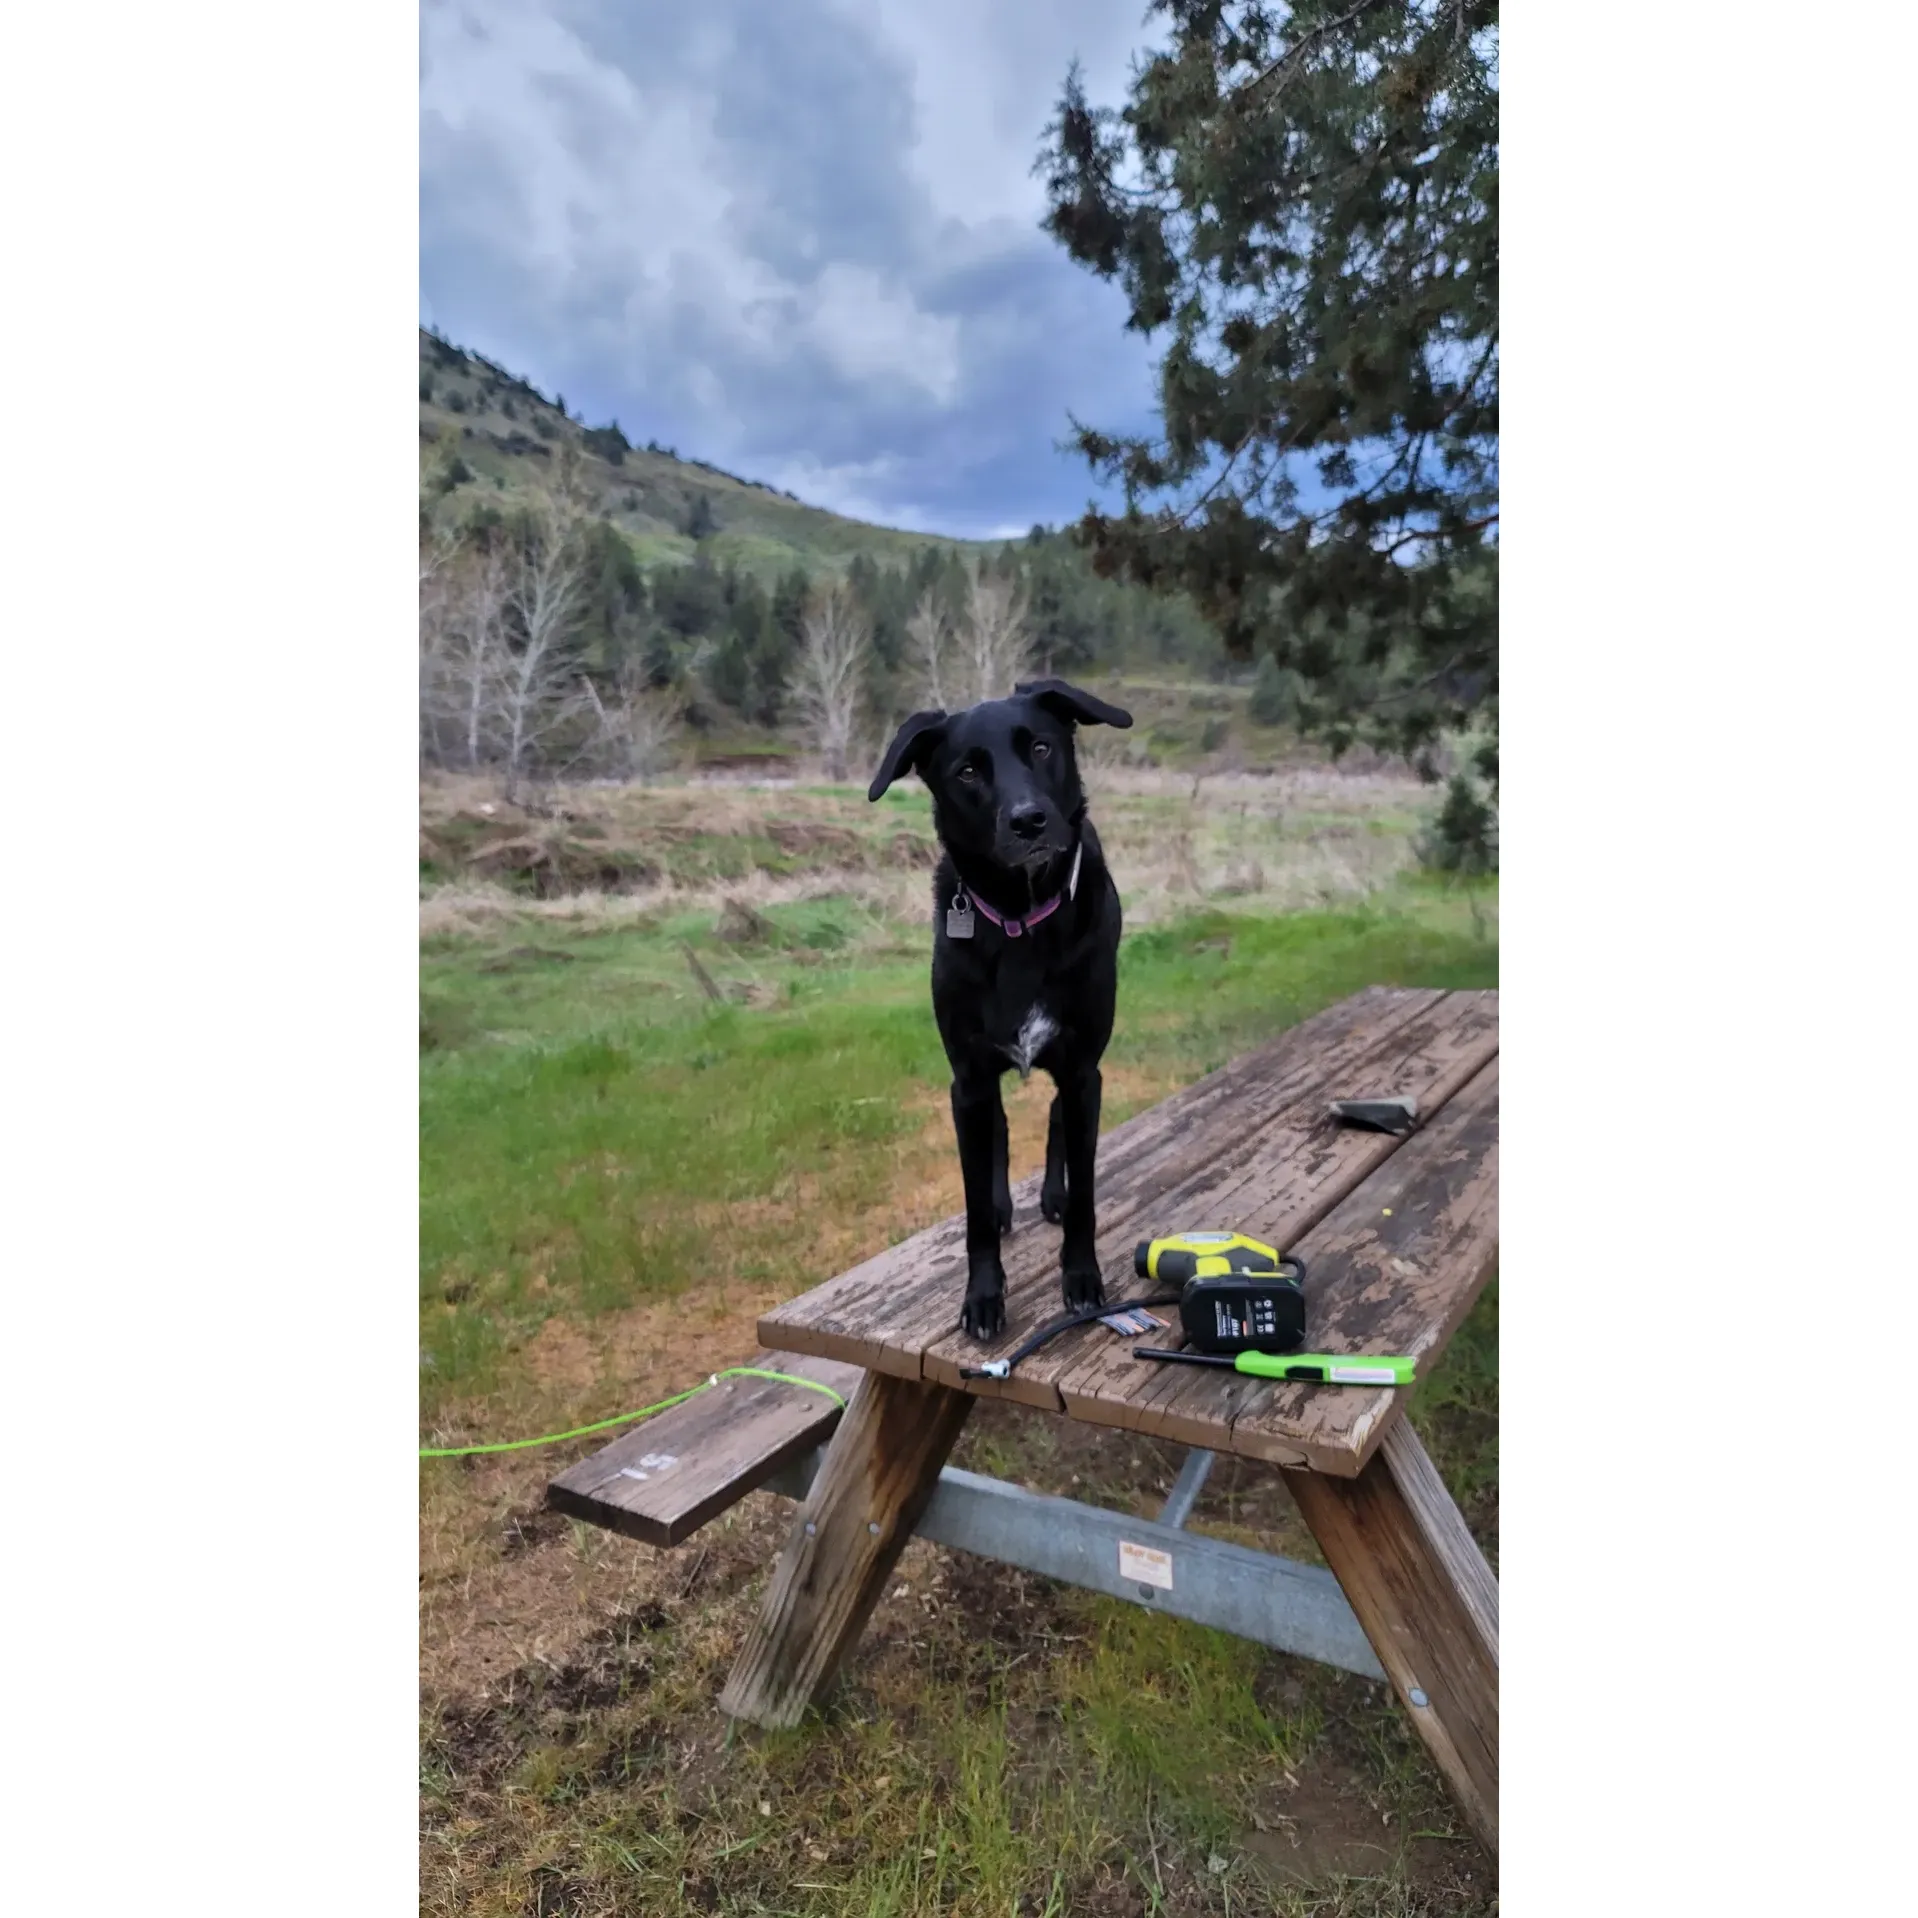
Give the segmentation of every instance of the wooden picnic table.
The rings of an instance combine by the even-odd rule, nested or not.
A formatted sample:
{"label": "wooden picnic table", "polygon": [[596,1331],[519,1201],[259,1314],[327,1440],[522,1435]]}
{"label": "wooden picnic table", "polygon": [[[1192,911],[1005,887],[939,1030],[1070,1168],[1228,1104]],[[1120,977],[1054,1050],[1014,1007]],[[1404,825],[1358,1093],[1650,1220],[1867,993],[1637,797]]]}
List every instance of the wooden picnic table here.
{"label": "wooden picnic table", "polygon": [[[1142,1363],[1105,1327],[1075,1328],[1027,1359],[1004,1381],[962,1379],[961,1368],[1009,1351],[1060,1309],[1057,1232],[1037,1223],[1037,1173],[1013,1193],[1022,1228],[1006,1240],[1007,1331],[982,1349],[956,1327],[965,1271],[962,1217],[944,1221],[765,1315],[758,1327],[763,1346],[860,1367],[857,1386],[825,1453],[720,1703],[731,1715],[769,1726],[796,1724],[856,1641],[901,1551],[944,1482],[992,1483],[941,1469],[976,1400],[984,1396],[1173,1441],[1268,1462],[1282,1474],[1372,1651],[1480,1838],[1497,1851],[1497,1583],[1391,1389],[1289,1385],[1213,1368]],[[1415,1355],[1425,1375],[1491,1275],[1497,1250],[1497,993],[1374,988],[1336,1005],[1104,1135],[1099,1154],[1098,1245],[1109,1300],[1144,1295],[1131,1263],[1137,1240],[1183,1229],[1237,1228],[1306,1260],[1309,1349]],[[1183,1546],[1140,1555],[1121,1516],[1008,1488],[1052,1535],[1071,1532],[1073,1511],[1098,1520],[1076,1550],[1118,1552],[1119,1571],[1080,1579],[1153,1602],[1173,1597]],[[1420,1124],[1407,1138],[1324,1124],[1330,1100],[1404,1097],[1417,1099]],[[1242,1552],[1225,1569],[1238,1578],[1249,1556],[1273,1605],[1316,1570]],[[992,1520],[972,1519],[964,1542],[992,1554]],[[1144,1527],[1162,1547],[1174,1536],[1164,1524]],[[1216,1576],[1212,1562],[1195,1560],[1194,1581]],[[1239,1549],[1197,1539],[1219,1556]]]}

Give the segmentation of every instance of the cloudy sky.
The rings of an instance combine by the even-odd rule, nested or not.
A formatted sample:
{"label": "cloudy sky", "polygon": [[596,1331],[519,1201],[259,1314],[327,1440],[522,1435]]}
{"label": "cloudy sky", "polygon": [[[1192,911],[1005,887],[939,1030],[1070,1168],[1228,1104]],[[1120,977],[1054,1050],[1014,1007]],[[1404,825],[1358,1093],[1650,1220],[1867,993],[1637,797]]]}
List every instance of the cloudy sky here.
{"label": "cloudy sky", "polygon": [[1143,0],[426,0],[421,17],[421,317],[585,413],[843,512],[887,524],[977,537],[1076,517],[1094,488],[1082,461],[1057,449],[1072,413],[1108,429],[1148,419],[1150,349],[1123,331],[1124,302],[1037,229],[1043,197],[1030,169],[1070,60],[1082,60],[1095,101],[1121,98],[1131,56],[1147,42]]}

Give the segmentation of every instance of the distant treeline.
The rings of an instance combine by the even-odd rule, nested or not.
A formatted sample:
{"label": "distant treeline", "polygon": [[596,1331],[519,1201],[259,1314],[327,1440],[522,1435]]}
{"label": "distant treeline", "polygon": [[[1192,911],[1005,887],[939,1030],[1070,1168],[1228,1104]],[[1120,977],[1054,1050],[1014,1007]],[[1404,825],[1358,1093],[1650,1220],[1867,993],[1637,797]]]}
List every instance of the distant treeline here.
{"label": "distant treeline", "polygon": [[[769,587],[744,568],[700,549],[690,562],[642,566],[626,536],[602,517],[578,528],[583,580],[565,646],[582,671],[609,683],[638,678],[653,688],[677,690],[686,722],[701,730],[731,716],[770,728],[790,721],[789,697],[807,608],[827,572],[795,566]],[[927,546],[898,566],[856,555],[842,576],[873,632],[866,662],[865,704],[875,715],[903,714],[927,698],[923,655],[907,630],[916,609],[929,599],[956,627],[965,621],[972,569],[1017,584],[1036,671],[1093,677],[1130,666],[1168,665],[1207,675],[1225,670],[1223,654],[1211,629],[1184,604],[1099,579],[1066,538],[1038,530],[969,564],[954,548]],[[472,500],[459,522],[458,541],[467,549],[518,548],[528,537],[522,508],[480,497]]]}

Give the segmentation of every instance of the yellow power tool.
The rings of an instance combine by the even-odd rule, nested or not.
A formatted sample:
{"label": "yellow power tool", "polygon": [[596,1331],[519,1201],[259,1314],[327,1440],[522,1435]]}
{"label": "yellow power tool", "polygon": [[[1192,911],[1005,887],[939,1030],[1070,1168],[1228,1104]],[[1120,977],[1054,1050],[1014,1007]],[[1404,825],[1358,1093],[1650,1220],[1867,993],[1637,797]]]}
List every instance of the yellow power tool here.
{"label": "yellow power tool", "polygon": [[1304,1263],[1281,1254],[1276,1248],[1235,1231],[1192,1231],[1140,1242],[1134,1251],[1137,1275],[1179,1288],[1178,1297],[1183,1332],[1193,1348],[1201,1353],[1231,1355],[1243,1351],[1282,1352],[1299,1346],[1305,1330]]}

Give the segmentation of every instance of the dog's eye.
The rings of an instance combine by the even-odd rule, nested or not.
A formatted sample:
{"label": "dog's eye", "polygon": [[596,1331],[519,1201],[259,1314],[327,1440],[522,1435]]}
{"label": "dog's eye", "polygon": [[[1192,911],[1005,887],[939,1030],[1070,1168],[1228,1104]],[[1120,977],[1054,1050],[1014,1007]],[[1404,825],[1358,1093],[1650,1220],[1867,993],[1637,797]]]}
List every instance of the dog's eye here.
{"label": "dog's eye", "polygon": [[1032,746],[1032,756],[1035,760],[1042,759],[1048,756],[1051,750],[1049,744],[1042,740],[1035,740]]}
{"label": "dog's eye", "polygon": [[976,782],[979,776],[977,767],[969,763],[960,766],[957,770],[956,776],[960,781],[968,783]]}

